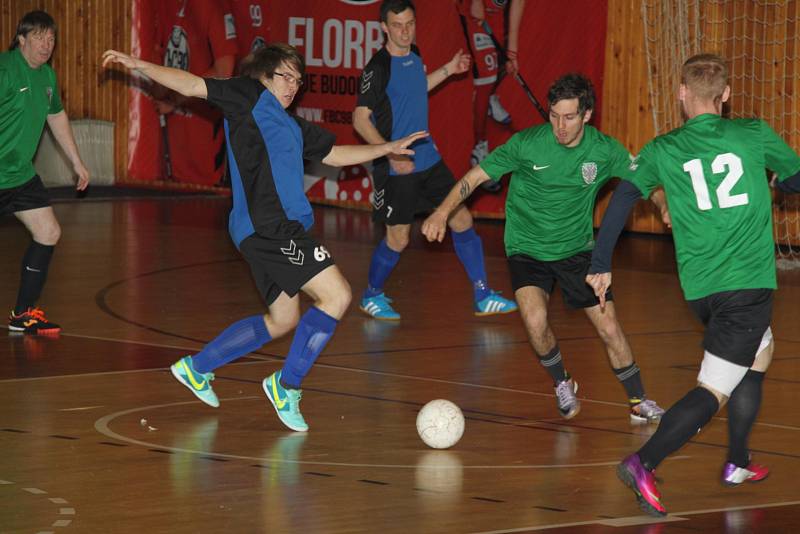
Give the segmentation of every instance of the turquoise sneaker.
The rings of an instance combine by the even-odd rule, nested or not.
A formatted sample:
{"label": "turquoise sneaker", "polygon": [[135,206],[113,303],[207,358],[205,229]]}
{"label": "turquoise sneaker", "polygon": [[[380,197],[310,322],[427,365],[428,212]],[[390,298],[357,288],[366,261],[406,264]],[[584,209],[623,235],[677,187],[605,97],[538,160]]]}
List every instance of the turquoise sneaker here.
{"label": "turquoise sneaker", "polygon": [[309,428],[302,415],[299,409],[299,403],[302,397],[302,390],[290,389],[284,388],[280,383],[281,371],[277,371],[262,381],[263,390],[275,409],[279,418],[286,426],[292,430],[300,432],[306,432]]}
{"label": "turquoise sneaker", "polygon": [[506,299],[500,296],[500,293],[492,290],[488,296],[475,304],[475,316],[485,316],[497,314],[504,314],[517,311],[518,308],[516,304],[513,300]]}
{"label": "turquoise sneaker", "polygon": [[399,320],[401,316],[394,310],[390,304],[393,301],[382,293],[372,297],[366,297],[362,298],[360,308],[363,312],[372,317],[380,320],[393,321]]}
{"label": "turquoise sneaker", "polygon": [[219,407],[219,401],[210,384],[215,378],[214,373],[199,373],[194,370],[191,356],[185,356],[175,363],[171,365],[171,371],[174,377],[191,391],[202,401],[206,404],[213,407]]}

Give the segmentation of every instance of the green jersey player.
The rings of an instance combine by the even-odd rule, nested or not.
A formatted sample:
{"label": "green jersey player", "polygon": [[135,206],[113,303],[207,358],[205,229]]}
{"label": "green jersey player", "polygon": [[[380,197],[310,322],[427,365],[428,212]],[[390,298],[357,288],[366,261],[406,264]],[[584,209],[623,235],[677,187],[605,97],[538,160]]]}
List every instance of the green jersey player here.
{"label": "green jersey player", "polygon": [[765,168],[776,172],[778,187],[788,192],[800,191],[800,159],[765,122],[753,119],[728,120],[721,117],[722,104],[730,97],[725,61],[716,55],[705,54],[692,57],[683,66],[679,97],[687,121],[684,125],[646,144],[614,194],[602,224],[587,280],[600,296],[611,283],[610,260],[615,241],[635,200],[662,184],[669,201],[680,281],[687,301],[705,326],[704,354],[697,386],[665,413],[657,431],[641,449],[623,460],[616,473],[635,493],[643,508],[655,515],[665,515],[652,471],[664,458],[681,447],[707,423],[725,402],[729,401],[729,450],[721,481],[728,486],[766,478],[769,470],[750,461],[747,440],[760,405],[762,380],[772,358],[773,345],[770,327],[773,291],[776,287],[771,198]]}
{"label": "green jersey player", "polygon": [[635,422],[657,422],[664,412],[655,402],[646,398],[639,371],[611,303],[601,310],[600,301],[585,282],[594,243],[592,220],[593,209],[597,193],[608,180],[625,172],[630,163],[630,155],[620,143],[587,124],[591,117],[595,99],[591,82],[582,75],[568,74],[556,81],[548,91],[550,123],[522,130],[467,173],[455,186],[444,201],[423,225],[423,232],[429,240],[443,240],[447,219],[479,185],[491,179],[497,181],[508,172],[512,173],[506,205],[505,245],[515,294],[531,344],[541,363],[554,381],[557,404],[562,416],[568,419],[579,413],[580,405],[576,396],[577,384],[565,370],[560,349],[547,319],[549,298],[557,281],[568,306],[583,309],[605,344],[609,359],[630,400],[630,417]]}

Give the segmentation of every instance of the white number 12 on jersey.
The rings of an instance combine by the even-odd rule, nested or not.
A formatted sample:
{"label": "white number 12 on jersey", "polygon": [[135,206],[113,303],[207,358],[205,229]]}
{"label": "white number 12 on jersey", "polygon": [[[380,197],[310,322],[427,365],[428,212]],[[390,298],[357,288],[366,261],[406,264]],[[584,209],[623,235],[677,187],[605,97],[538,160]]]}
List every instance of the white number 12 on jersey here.
{"label": "white number 12 on jersey", "polygon": [[[731,195],[731,191],[743,175],[743,169],[741,159],[733,153],[725,153],[715,157],[711,166],[713,174],[721,174],[727,170],[727,174],[716,190],[717,197],[720,208],[729,208],[748,204],[749,198],[747,193]],[[712,205],[700,158],[685,162],[683,169],[690,175],[694,192],[696,196],[698,208],[703,211],[712,209]]]}

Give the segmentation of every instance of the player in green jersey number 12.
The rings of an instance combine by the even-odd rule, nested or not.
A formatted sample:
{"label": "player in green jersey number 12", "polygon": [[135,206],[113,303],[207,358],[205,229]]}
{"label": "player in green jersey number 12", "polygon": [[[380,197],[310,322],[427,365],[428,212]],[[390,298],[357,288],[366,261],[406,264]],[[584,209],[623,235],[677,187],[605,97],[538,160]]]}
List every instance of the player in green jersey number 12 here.
{"label": "player in green jersey number 12", "polygon": [[773,291],[776,287],[771,197],[764,167],[777,173],[776,187],[787,192],[800,192],[800,158],[765,122],[755,119],[724,119],[721,115],[723,102],[729,99],[728,72],[724,59],[706,53],[692,57],[683,65],[679,96],[686,124],[649,142],[631,164],[613,196],[602,223],[587,280],[601,300],[611,282],[611,259],[613,248],[629,212],[636,200],[662,184],[669,202],[681,286],[689,305],[704,325],[704,353],[697,385],[665,413],[657,431],[637,452],[625,458],[616,471],[621,480],[633,490],[643,509],[654,515],[667,514],[655,483],[654,470],[664,458],[681,448],[728,402],[729,452],[722,470],[722,484],[732,485],[763,480],[770,472],[763,466],[751,462],[747,441],[760,406],[763,378],[772,358],[773,344],[770,327]]}

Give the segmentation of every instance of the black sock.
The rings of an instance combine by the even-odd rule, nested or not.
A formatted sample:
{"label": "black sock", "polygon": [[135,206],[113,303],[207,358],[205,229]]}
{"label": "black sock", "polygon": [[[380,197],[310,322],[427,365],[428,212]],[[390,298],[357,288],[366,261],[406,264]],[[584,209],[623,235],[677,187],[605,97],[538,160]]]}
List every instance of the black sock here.
{"label": "black sock", "polygon": [[553,349],[544,355],[537,355],[542,365],[555,382],[556,383],[560,382],[569,378],[569,377],[564,368],[561,353],[558,345],[556,344]]}
{"label": "black sock", "polygon": [[645,399],[644,387],[641,380],[640,371],[635,362],[628,366],[618,369],[614,369],[614,373],[625,389],[631,403],[637,403]]}
{"label": "black sock", "polygon": [[715,396],[707,389],[700,387],[695,387],[677,402],[663,415],[657,430],[638,452],[643,465],[648,469],[655,469],[662,460],[680,448],[694,436],[709,422],[719,408],[719,404]]}
{"label": "black sock", "polygon": [[21,267],[20,283],[17,300],[14,312],[17,315],[21,314],[38,301],[47,278],[47,273],[51,258],[55,247],[41,244],[32,240],[23,257]]}
{"label": "black sock", "polygon": [[728,405],[729,448],[728,461],[739,467],[747,467],[749,460],[748,439],[751,430],[759,411],[762,395],[762,386],[765,373],[750,369],[732,393]]}

